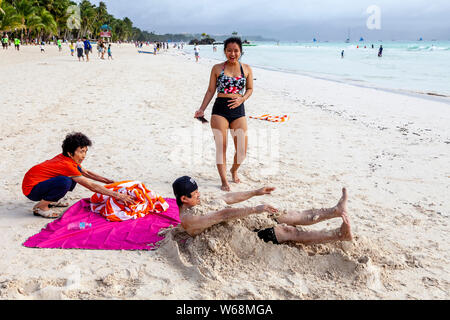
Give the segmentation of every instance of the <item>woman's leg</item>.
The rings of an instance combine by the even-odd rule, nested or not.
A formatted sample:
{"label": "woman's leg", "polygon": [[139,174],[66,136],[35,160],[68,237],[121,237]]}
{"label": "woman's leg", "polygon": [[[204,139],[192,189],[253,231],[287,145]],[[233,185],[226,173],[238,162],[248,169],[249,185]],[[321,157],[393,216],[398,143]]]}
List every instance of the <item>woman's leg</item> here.
{"label": "woman's leg", "polygon": [[227,138],[229,125],[227,118],[214,114],[211,117],[211,126],[214,136],[216,147],[216,163],[222,184],[221,189],[225,191],[230,191],[230,187],[227,180],[226,173],[226,162]]}
{"label": "woman's leg", "polygon": [[341,217],[347,214],[347,197],[348,199],[346,188],[342,188],[342,196],[337,205],[331,208],[323,209],[314,209],[302,211],[289,210],[287,213],[277,218],[277,222],[282,224],[282,223],[294,226],[299,225],[310,225],[318,223],[322,221],[334,218]]}
{"label": "woman's leg", "polygon": [[45,211],[49,210],[48,205],[53,202],[56,202],[65,196],[68,191],[71,191],[75,188],[76,184],[71,178],[63,176],[59,176],[42,182],[37,185],[33,188],[31,192],[28,196],[28,198],[34,201],[40,201],[33,207],[41,209]]}
{"label": "woman's leg", "polygon": [[247,131],[248,130],[246,117],[242,117],[235,120],[230,124],[231,134],[232,134],[235,148],[235,153],[234,158],[233,165],[230,171],[232,175],[233,182],[238,183],[241,181],[238,177],[237,172],[240,166],[246,158],[248,144],[248,140]]}

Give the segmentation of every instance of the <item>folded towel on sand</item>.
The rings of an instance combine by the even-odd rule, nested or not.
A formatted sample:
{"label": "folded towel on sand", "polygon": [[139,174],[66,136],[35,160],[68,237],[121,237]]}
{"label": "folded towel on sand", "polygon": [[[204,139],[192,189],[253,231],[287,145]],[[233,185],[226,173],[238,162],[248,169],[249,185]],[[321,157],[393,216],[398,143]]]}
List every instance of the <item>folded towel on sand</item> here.
{"label": "folded towel on sand", "polygon": [[265,114],[260,116],[255,117],[253,116],[249,116],[249,118],[255,119],[268,121],[273,122],[284,122],[290,119],[288,115],[277,116],[275,115]]}
{"label": "folded towel on sand", "polygon": [[91,210],[100,214],[110,221],[123,221],[141,218],[149,214],[157,213],[161,213],[167,210],[169,206],[165,200],[158,194],[154,191],[150,190],[142,183],[139,181],[126,180],[103,186],[106,188],[119,193],[127,194],[133,197],[135,204],[126,205],[121,201],[109,196],[104,195],[96,192],[90,199],[91,205]]}
{"label": "folded towel on sand", "polygon": [[[50,223],[39,233],[29,238],[23,245],[26,247],[49,248],[76,249],[123,250],[152,250],[157,247],[156,243],[164,238],[157,235],[161,229],[180,224],[178,207],[175,199],[167,198],[166,201],[169,205],[169,209],[161,213],[152,213],[141,218],[118,222],[111,222],[107,220],[99,214],[91,211],[89,199],[82,199],[73,205],[58,219]],[[82,222],[88,224],[89,226],[82,230],[71,227]]]}

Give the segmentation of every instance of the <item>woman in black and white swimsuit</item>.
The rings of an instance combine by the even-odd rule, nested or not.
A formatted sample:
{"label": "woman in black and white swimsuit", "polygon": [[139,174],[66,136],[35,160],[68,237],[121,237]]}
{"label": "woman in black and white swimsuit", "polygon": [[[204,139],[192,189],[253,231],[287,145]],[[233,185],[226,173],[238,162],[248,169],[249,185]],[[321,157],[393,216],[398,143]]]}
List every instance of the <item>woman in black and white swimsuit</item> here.
{"label": "woman in black and white swimsuit", "polygon": [[231,173],[233,182],[240,183],[237,172],[239,168],[246,156],[248,139],[247,138],[247,123],[245,115],[244,103],[251,95],[253,91],[253,80],[252,69],[248,65],[239,63],[239,60],[242,54],[242,43],[240,38],[233,37],[228,39],[224,43],[224,49],[227,61],[213,66],[211,73],[209,85],[201,106],[195,113],[196,118],[203,117],[205,110],[212,99],[217,88],[217,97],[213,107],[211,119],[211,127],[214,135],[216,146],[216,162],[222,185],[221,189],[225,191],[230,191],[230,187],[227,180],[226,159],[226,155],[228,132],[230,130],[234,143],[235,149],[235,153],[233,165],[230,171]]}

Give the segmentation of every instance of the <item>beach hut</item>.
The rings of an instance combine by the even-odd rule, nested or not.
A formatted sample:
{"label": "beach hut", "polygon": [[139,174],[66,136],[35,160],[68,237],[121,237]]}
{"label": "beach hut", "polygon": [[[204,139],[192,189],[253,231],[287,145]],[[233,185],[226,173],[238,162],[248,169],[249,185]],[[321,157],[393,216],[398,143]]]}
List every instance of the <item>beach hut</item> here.
{"label": "beach hut", "polygon": [[110,42],[110,40],[112,36],[111,28],[106,24],[105,24],[100,27],[100,37],[101,37],[103,41]]}

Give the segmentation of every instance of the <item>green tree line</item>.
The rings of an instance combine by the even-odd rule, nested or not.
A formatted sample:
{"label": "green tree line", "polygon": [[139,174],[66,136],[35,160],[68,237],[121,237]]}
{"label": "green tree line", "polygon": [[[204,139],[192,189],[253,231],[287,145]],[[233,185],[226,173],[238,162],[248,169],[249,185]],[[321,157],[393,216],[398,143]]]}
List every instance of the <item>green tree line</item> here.
{"label": "green tree line", "polygon": [[78,4],[73,1],[67,0],[0,0],[0,32],[7,32],[16,37],[20,37],[24,41],[30,41],[35,38],[46,41],[55,37],[66,39],[74,39],[86,36],[86,37],[95,39],[99,37],[102,25],[108,25],[112,34],[112,41],[127,41],[136,40],[142,35],[142,31],[138,28],[134,27],[132,21],[128,18],[118,19],[108,13],[105,2],[99,2],[98,6],[92,4],[87,0],[83,0]]}

